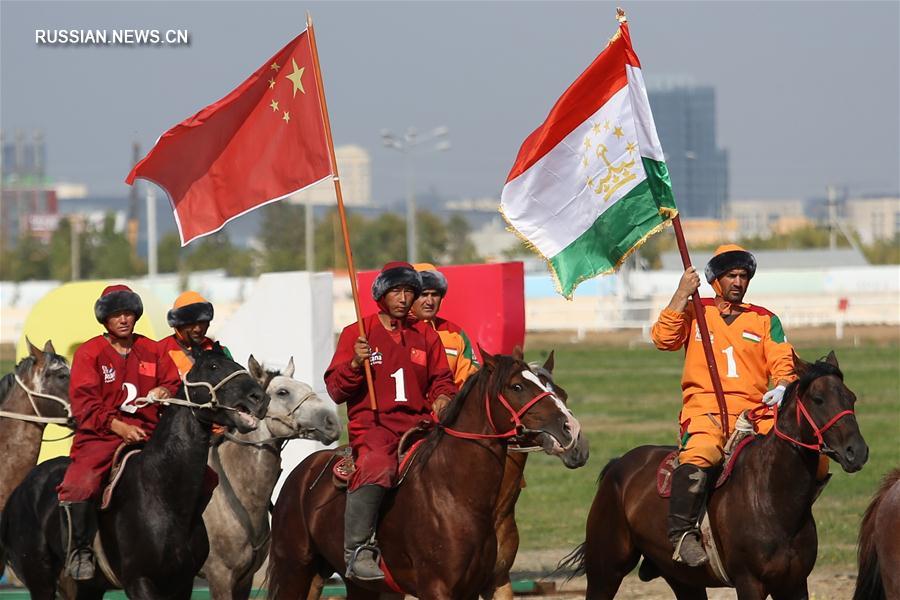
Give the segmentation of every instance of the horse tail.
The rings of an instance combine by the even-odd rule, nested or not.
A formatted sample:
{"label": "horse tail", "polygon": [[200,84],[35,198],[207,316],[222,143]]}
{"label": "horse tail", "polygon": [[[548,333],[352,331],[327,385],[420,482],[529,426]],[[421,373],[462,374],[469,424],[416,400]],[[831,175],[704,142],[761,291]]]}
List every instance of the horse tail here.
{"label": "horse tail", "polygon": [[885,476],[878,490],[867,508],[861,523],[858,542],[858,560],[859,570],[853,600],[884,600],[886,596],[880,573],[880,567],[875,542],[876,516],[884,495],[892,486],[900,480],[900,469],[894,469]]}
{"label": "horse tail", "polygon": [[566,581],[585,574],[585,551],[586,541],[575,548],[567,555],[560,560],[556,568],[550,577],[565,575]]}

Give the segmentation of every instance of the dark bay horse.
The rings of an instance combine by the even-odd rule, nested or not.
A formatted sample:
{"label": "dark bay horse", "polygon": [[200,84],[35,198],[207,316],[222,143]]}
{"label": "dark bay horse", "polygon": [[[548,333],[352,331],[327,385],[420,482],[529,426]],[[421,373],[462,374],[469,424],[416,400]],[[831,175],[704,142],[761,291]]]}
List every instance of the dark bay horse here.
{"label": "dark bay horse", "polygon": [[[859,430],[853,409],[857,397],[845,386],[834,352],[824,360],[809,365],[794,356],[795,372],[800,378],[789,386],[780,409],[775,412],[775,424],[769,434],[750,443],[738,456],[736,466],[729,480],[711,495],[707,509],[722,562],[740,600],[761,600],[770,595],[776,600],[808,599],[807,580],[817,556],[817,534],[811,508],[817,490],[816,471],[820,452],[836,460],[847,473],[860,470],[868,458],[868,449]],[[642,446],[607,464],[587,520],[585,543],[572,554],[567,566],[582,567],[587,574],[587,599],[613,599],[623,578],[644,558],[640,573],[643,580],[662,575],[680,600],[706,599],[706,587],[725,587],[708,566],[693,568],[672,561],[673,550],[666,534],[667,499],[658,497],[655,472],[672,447]]]}
{"label": "dark bay horse", "polygon": [[286,443],[293,439],[311,439],[327,445],[339,439],[341,428],[331,399],[319,397],[309,385],[293,378],[294,364],[290,361],[284,373],[264,369],[251,355],[248,362],[248,370],[269,396],[269,405],[265,417],[255,431],[248,433],[227,434],[212,443],[209,463],[219,476],[219,484],[203,515],[209,539],[210,552],[200,574],[209,581],[211,596],[217,600],[250,597],[253,577],[268,553],[269,537],[269,510],[272,493],[281,472],[281,453]]}
{"label": "dark bay horse", "polygon": [[862,520],[859,536],[858,549],[859,570],[853,600],[900,600],[900,475],[900,468],[896,468],[886,475],[868,507]]}
{"label": "dark bay horse", "polygon": [[[217,350],[200,352],[177,397],[188,406],[173,403],[164,410],[154,434],[141,453],[132,458],[120,480],[109,508],[98,513],[99,539],[113,571],[130,598],[190,598],[194,577],[207,557],[208,543],[202,516],[204,501],[202,485],[213,423],[250,432],[265,413],[269,401],[258,384],[244,369]],[[10,565],[28,587],[32,598],[53,599],[66,554],[62,544],[56,489],[71,459],[62,457],[37,465],[13,493],[0,522],[0,538],[7,551]],[[94,580],[77,583],[77,598],[102,598],[103,591],[115,587],[98,569]]]}
{"label": "dark bay horse", "polygon": [[[495,510],[505,463],[507,444],[513,436],[525,444],[539,444],[548,453],[559,455],[571,469],[583,465],[588,452],[564,454],[575,446],[580,425],[561,401],[521,360],[508,356],[492,356],[483,352],[484,367],[470,378],[445,411],[441,424],[427,436],[403,483],[386,497],[377,533],[388,569],[400,589],[423,600],[442,598],[473,599],[491,586],[497,548],[494,526]],[[325,577],[336,571],[344,573],[343,532],[345,493],[332,485],[330,471],[333,451],[321,451],[310,456],[293,471],[283,486],[273,516],[268,581],[269,598],[306,598],[315,574]],[[348,599],[374,598],[393,590],[383,583],[367,589],[348,581]]]}

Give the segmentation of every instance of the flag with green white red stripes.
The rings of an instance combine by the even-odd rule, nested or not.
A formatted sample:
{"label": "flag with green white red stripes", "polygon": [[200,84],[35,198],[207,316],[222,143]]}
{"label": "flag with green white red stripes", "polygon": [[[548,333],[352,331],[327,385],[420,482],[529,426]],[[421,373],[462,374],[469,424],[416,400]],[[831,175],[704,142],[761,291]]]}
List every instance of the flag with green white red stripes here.
{"label": "flag with green white red stripes", "polygon": [[557,101],[546,120],[524,142],[502,192],[500,210],[512,230],[531,248],[544,257],[562,295],[570,300],[578,283],[598,275],[613,272],[644,241],[670,223],[677,214],[668,173],[650,108],[638,59],[632,47],[627,23],[621,15],[619,30],[606,48]]}

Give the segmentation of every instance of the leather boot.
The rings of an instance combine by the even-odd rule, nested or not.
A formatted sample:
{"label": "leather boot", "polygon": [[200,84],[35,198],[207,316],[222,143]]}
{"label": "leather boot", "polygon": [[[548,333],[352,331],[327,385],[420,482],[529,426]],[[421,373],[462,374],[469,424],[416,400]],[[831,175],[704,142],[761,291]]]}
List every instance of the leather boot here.
{"label": "leather boot", "polygon": [[385,578],[378,564],[380,553],[375,541],[375,531],[380,505],[386,491],[383,487],[375,485],[365,485],[347,494],[345,517],[344,552],[347,569],[344,577],[364,582],[380,581]]}
{"label": "leather boot", "polygon": [[61,522],[63,547],[67,554],[66,569],[69,575],[76,581],[84,581],[92,579],[95,571],[94,554],[92,548],[93,539],[97,532],[97,524],[96,511],[93,503],[88,501],[76,502],[61,501],[59,505]]}
{"label": "leather boot", "polygon": [[707,563],[709,559],[702,545],[698,524],[705,505],[707,476],[706,472],[697,466],[689,464],[681,464],[673,471],[668,523],[668,536],[675,550],[673,560],[695,568]]}

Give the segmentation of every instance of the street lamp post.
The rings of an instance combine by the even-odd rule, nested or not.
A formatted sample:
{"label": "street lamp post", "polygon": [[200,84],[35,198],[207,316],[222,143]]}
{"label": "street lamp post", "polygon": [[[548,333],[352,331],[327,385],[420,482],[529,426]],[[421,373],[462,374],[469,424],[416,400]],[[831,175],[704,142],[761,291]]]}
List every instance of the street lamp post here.
{"label": "street lamp post", "polygon": [[450,130],[445,126],[440,126],[423,136],[419,136],[415,128],[410,126],[404,136],[400,137],[385,129],[381,133],[382,139],[385,146],[396,150],[405,155],[407,186],[406,211],[406,223],[407,261],[411,263],[417,262],[416,207],[415,201],[413,151],[427,142],[436,141],[431,151],[447,151],[450,147],[450,142],[446,138]]}

